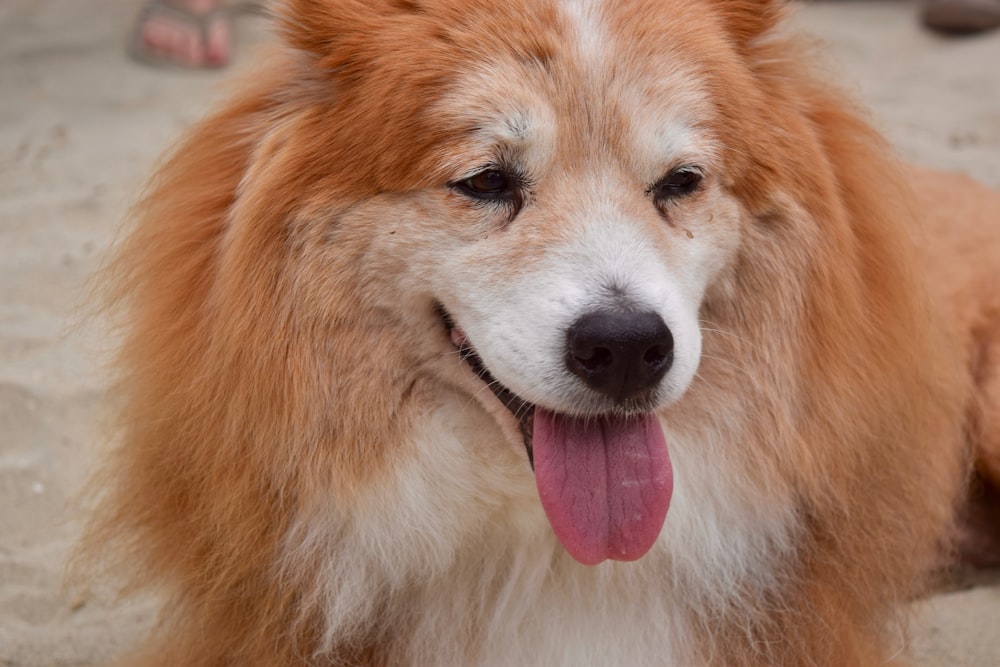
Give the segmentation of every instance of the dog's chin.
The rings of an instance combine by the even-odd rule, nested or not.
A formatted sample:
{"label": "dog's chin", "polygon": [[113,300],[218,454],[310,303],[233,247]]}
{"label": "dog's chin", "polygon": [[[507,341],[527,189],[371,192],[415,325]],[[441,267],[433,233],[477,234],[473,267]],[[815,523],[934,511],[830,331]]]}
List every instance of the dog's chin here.
{"label": "dog's chin", "polygon": [[[520,396],[496,378],[481,358],[461,327],[440,304],[437,309],[449,340],[464,364],[489,392],[475,391],[474,395],[499,422],[502,429],[514,440],[523,444],[529,463],[533,465],[533,434],[536,405]],[[603,408],[592,408],[573,415],[571,411],[551,406],[542,406],[550,411],[577,417],[599,418],[603,415],[626,417],[651,413],[658,408],[652,395],[634,398],[626,402],[607,406]]]}

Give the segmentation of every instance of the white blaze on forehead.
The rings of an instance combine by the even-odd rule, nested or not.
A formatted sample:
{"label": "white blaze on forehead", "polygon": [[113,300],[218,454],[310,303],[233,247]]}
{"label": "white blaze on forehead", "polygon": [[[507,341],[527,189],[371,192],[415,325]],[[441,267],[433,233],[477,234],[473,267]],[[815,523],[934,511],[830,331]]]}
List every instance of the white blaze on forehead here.
{"label": "white blaze on forehead", "polygon": [[611,46],[611,39],[602,22],[602,10],[603,2],[599,0],[566,0],[560,3],[560,7],[569,25],[573,31],[573,37],[578,48],[582,61],[594,66],[599,66],[608,60],[607,56]]}
{"label": "white blaze on forehead", "polygon": [[[703,80],[688,57],[681,53],[673,53],[667,44],[662,45],[664,51],[656,56],[630,53],[626,43],[616,44],[614,31],[607,21],[606,12],[615,8],[605,0],[561,0],[559,6],[568,29],[567,39],[576,52],[576,63],[582,65],[581,73],[594,96],[589,101],[595,110],[602,109],[625,121],[634,150],[622,157],[635,160],[631,165],[636,173],[647,177],[662,176],[653,172],[687,163],[711,167],[718,157],[718,146],[708,137],[705,129],[717,113],[711,97],[704,88]],[[631,62],[632,67],[618,68],[617,64],[623,60]]]}

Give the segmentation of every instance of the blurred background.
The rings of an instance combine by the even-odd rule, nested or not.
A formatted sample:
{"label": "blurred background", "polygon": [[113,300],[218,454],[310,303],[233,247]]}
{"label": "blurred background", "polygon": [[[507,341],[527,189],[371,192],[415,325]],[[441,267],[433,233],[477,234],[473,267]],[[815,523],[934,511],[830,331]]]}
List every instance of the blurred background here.
{"label": "blurred background", "polygon": [[[173,13],[150,13],[146,2],[127,0],[0,0],[0,667],[98,665],[134,643],[154,619],[149,602],[114,603],[102,589],[63,590],[64,565],[82,522],[76,497],[105,439],[100,428],[106,387],[106,338],[99,323],[83,318],[88,278],[94,273],[157,158],[179,133],[221,97],[234,74],[253,67],[255,49],[270,39],[266,19],[258,14],[213,15],[203,34]],[[1000,28],[957,37],[930,30],[921,23],[925,7],[909,0],[871,1],[796,4],[795,23],[818,37],[824,71],[870,107],[872,121],[888,135],[906,159],[940,168],[965,171],[996,188],[1000,186]],[[968,577],[915,604],[911,631],[920,664],[947,667],[1000,667],[1000,579],[994,571]],[[1000,0],[976,0],[987,28]],[[175,51],[193,68],[159,66]],[[214,0],[190,0],[205,12]],[[948,22],[953,15],[945,13],[934,20]]]}

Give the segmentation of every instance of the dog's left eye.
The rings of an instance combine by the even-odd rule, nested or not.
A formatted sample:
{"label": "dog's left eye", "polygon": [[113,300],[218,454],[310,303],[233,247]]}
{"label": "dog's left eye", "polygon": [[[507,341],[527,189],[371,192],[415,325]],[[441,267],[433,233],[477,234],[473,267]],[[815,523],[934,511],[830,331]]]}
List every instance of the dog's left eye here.
{"label": "dog's left eye", "polygon": [[519,210],[523,200],[521,179],[511,174],[498,169],[489,169],[478,173],[466,179],[457,182],[452,186],[465,196],[481,201],[508,204]]}
{"label": "dog's left eye", "polygon": [[703,180],[703,176],[700,170],[694,167],[681,167],[673,170],[649,188],[648,192],[657,206],[661,206],[670,200],[679,198],[690,194],[696,191]]}

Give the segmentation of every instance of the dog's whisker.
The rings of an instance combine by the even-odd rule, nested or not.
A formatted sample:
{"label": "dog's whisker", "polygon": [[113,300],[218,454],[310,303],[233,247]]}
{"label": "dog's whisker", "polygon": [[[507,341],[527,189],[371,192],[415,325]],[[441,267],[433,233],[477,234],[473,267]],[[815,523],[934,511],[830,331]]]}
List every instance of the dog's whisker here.
{"label": "dog's whisker", "polygon": [[750,372],[748,368],[732,360],[702,352],[702,359],[707,359],[724,364],[737,371],[743,374],[747,374]]}
{"label": "dog's whisker", "polygon": [[755,346],[754,343],[743,336],[734,332],[723,329],[721,325],[715,322],[709,320],[699,319],[699,324],[706,325],[701,327],[701,331],[707,333],[713,333],[733,338],[748,345]]}

